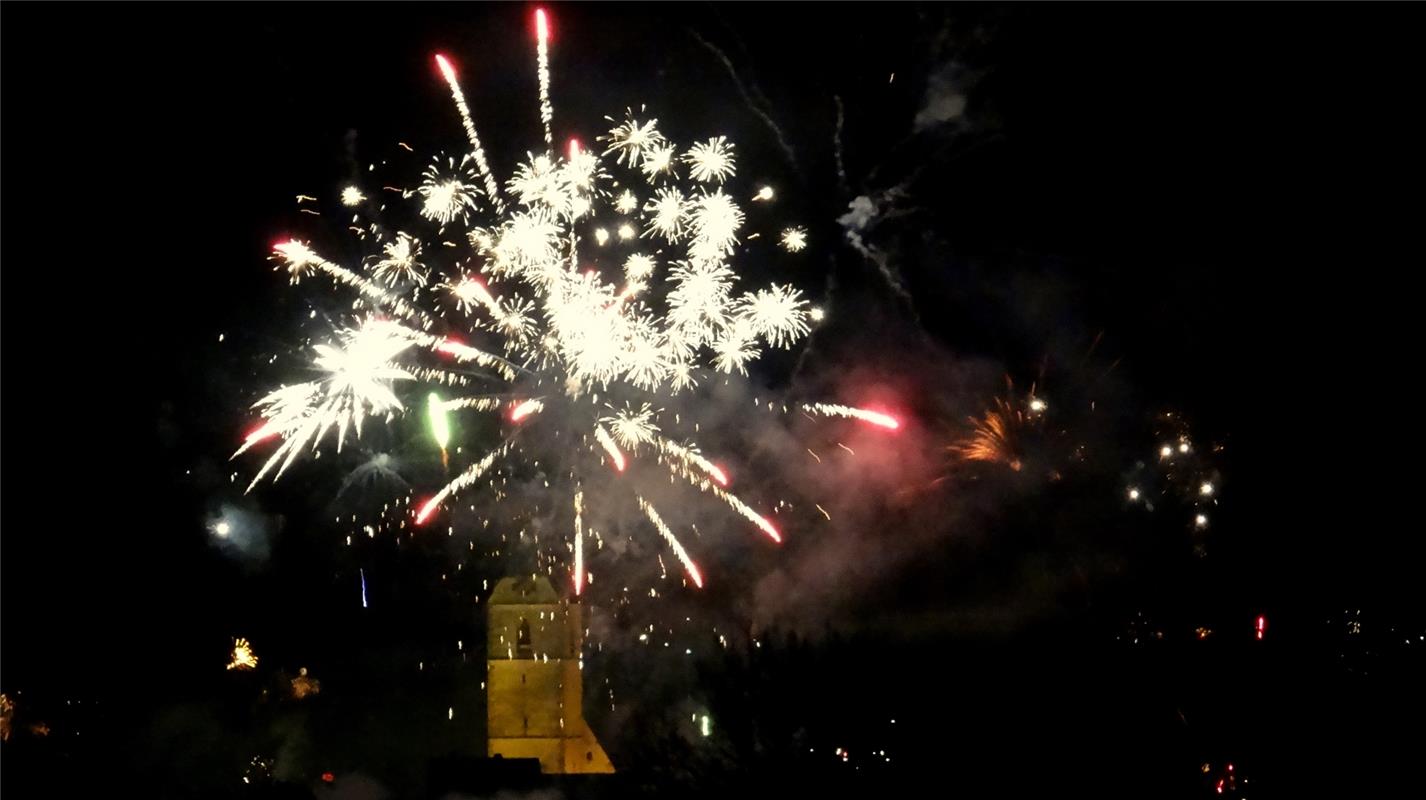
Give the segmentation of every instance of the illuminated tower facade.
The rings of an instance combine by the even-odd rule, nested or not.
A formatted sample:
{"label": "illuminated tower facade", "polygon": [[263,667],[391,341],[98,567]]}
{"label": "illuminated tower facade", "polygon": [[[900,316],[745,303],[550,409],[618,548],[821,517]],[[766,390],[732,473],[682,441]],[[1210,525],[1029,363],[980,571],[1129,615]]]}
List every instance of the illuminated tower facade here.
{"label": "illuminated tower facade", "polygon": [[543,774],[613,773],[613,766],[583,718],[581,656],[583,630],[581,608],[576,602],[562,601],[546,577],[504,578],[497,583],[487,606],[487,679],[488,755],[509,758],[538,758]]}

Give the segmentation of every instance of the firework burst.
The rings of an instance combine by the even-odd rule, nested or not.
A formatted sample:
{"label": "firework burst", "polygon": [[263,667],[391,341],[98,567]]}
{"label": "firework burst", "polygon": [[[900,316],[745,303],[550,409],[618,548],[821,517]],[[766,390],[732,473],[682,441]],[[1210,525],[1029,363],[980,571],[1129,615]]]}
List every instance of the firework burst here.
{"label": "firework burst", "polygon": [[[317,273],[356,293],[353,318],[313,350],[316,379],[272,390],[255,404],[263,419],[237,453],[274,439],[278,444],[252,481],[279,477],[298,457],[334,432],[338,449],[370,419],[391,420],[425,404],[444,459],[447,414],[499,414],[500,442],[459,463],[451,450],[453,478],[413,508],[415,524],[427,524],[461,493],[474,489],[506,460],[554,466],[573,503],[573,579],[576,594],[584,585],[584,537],[593,506],[582,477],[597,469],[612,469],[696,587],[704,578],[689,553],[637,484],[654,463],[668,478],[720,502],[776,542],[782,537],[769,519],[728,489],[729,476],[693,441],[688,426],[662,411],[679,395],[720,374],[744,373],[766,348],[789,348],[806,336],[820,314],[790,285],[746,289],[733,261],[748,220],[724,185],[737,174],[732,142],[718,135],[684,149],[664,136],[654,118],[637,118],[632,111],[605,136],[602,155],[572,142],[561,156],[553,146],[548,60],[549,20],[537,13],[540,119],[546,144],[519,164],[503,187],[490,167],[451,60],[437,55],[436,65],[452,94],[471,152],[432,159],[417,189],[401,193],[434,230],[389,230],[375,222],[359,233],[381,249],[359,269],[342,268],[297,239],[276,245],[274,258],[294,282]],[[804,405],[809,413],[850,417],[885,428],[899,426],[889,415],[844,406]],[[781,242],[788,251],[806,246],[801,228]],[[359,191],[342,193],[343,202],[358,202]],[[753,199],[772,198],[766,186]]]}
{"label": "firework burst", "polygon": [[1030,440],[1044,431],[1048,404],[1044,399],[1037,396],[1033,386],[1027,396],[1017,397],[1013,384],[1007,380],[1006,397],[994,399],[991,407],[978,416],[968,417],[969,431],[965,436],[948,447],[947,451],[956,462],[965,463],[999,464],[1019,473],[1025,465],[1029,451],[1033,444]]}
{"label": "firework burst", "polygon": [[227,670],[236,670],[243,671],[255,669],[259,660],[246,638],[235,638],[231,652],[230,661],[227,665]]}

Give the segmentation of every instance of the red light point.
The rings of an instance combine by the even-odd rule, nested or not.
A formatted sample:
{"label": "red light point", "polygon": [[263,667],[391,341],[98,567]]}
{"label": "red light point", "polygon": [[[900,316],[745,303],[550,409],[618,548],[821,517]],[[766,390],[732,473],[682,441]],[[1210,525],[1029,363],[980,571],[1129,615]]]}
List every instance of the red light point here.
{"label": "red light point", "polygon": [[439,504],[436,497],[431,497],[421,508],[415,518],[415,524],[420,525],[424,525],[432,513],[438,508]]}

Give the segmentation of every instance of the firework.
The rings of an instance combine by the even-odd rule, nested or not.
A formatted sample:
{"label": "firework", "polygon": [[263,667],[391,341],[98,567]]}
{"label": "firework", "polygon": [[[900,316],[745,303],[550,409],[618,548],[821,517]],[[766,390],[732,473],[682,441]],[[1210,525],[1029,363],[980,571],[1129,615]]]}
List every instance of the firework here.
{"label": "firework", "polygon": [[1024,415],[997,397],[993,408],[988,410],[980,417],[970,417],[971,433],[967,439],[951,446],[948,451],[962,461],[1004,464],[1016,472],[1022,469],[1023,461],[1018,451],[1014,433],[1025,421]]}
{"label": "firework", "polygon": [[483,179],[487,196],[498,211],[503,212],[504,208],[494,177],[490,169],[469,109],[458,82],[454,68],[444,56],[438,54],[434,58],[451,91],[472,149],[472,155],[478,166]]}
{"label": "firework", "polygon": [[246,638],[236,638],[232,648],[230,660],[226,668],[230,670],[237,670],[244,671],[254,669],[258,663],[258,658]]}
{"label": "firework", "polygon": [[641,509],[679,559],[692,581],[701,588],[703,584],[701,574],[696,565],[668,526],[662,519],[654,507],[640,496],[638,502]]}
{"label": "firework", "polygon": [[553,116],[553,107],[550,98],[550,76],[548,50],[549,27],[546,12],[542,9],[536,9],[537,38],[537,65],[539,92],[540,113],[547,152],[553,150],[552,124]]}
{"label": "firework", "polygon": [[573,587],[576,597],[582,593],[584,578],[583,538],[583,491],[577,489],[574,500],[575,523],[574,528],[574,554]]}
{"label": "firework", "polygon": [[[377,261],[372,275],[389,286],[395,286],[398,282],[409,281],[422,285],[426,284],[426,276],[420,261],[421,249],[420,242],[404,232],[398,232],[396,240],[383,246],[384,257]],[[448,198],[443,203],[451,203]]]}
{"label": "firework", "polygon": [[428,419],[430,423],[432,437],[440,449],[443,468],[449,468],[447,449],[450,437],[450,431],[446,404],[437,393],[433,392],[428,397]]}
{"label": "firework", "polygon": [[801,407],[806,413],[827,416],[835,416],[856,419],[881,427],[893,430],[899,428],[900,424],[896,418],[881,412],[865,409],[833,404],[819,403],[805,404]]}
{"label": "firework", "polygon": [[[451,61],[440,54],[435,59],[459,114],[471,152],[432,159],[416,190],[403,193],[434,231],[368,228],[380,252],[364,263],[366,274],[334,264],[295,238],[275,246],[275,258],[294,282],[317,273],[358,294],[360,316],[314,349],[317,379],[275,389],[254,404],[263,418],[235,455],[274,439],[279,442],[248,487],[269,475],[275,480],[300,456],[334,433],[338,450],[370,420],[393,421],[424,391],[430,428],[446,463],[451,413],[506,412],[504,438],[415,508],[414,523],[426,524],[449,499],[481,482],[507,456],[558,462],[574,500],[574,592],[583,589],[585,516],[581,471],[601,462],[615,471],[698,587],[703,576],[657,512],[638,492],[646,454],[672,477],[720,501],[776,542],[782,537],[770,520],[727,489],[729,476],[685,435],[673,435],[661,405],[718,373],[741,373],[768,348],[792,348],[822,316],[790,285],[745,288],[732,260],[749,221],[726,186],[737,174],[732,142],[718,135],[682,150],[659,130],[657,120],[630,112],[605,137],[602,155],[573,142],[562,156],[553,146],[548,59],[549,21],[543,9],[536,11],[540,112],[546,146],[520,163],[503,187],[494,176]],[[828,404],[806,404],[808,414],[849,417],[890,430],[901,423],[883,412]],[[805,231],[797,227],[783,234],[784,249],[805,247]],[[775,196],[770,186],[751,195],[760,204]],[[361,195],[355,186],[342,199]]]}
{"label": "firework", "polygon": [[[947,448],[947,452],[956,460],[963,463],[975,462],[1004,465],[1015,471],[1021,471],[1031,450],[1056,462],[1055,453],[1040,452],[1045,449],[1046,418],[1049,408],[1048,402],[1036,394],[1034,384],[1026,395],[1018,395],[1013,383],[1007,375],[1005,396],[994,399],[991,406],[978,417],[968,417],[970,429],[968,434]],[[1129,489],[1129,501],[1138,501],[1138,489]],[[1057,479],[1059,474],[1052,466],[1049,474]]]}
{"label": "firework", "polygon": [[298,676],[290,680],[292,698],[299,700],[320,693],[321,688],[320,681],[310,676],[306,667],[301,667]]}
{"label": "firework", "polygon": [[[1144,508],[1153,512],[1167,501],[1173,501],[1179,511],[1186,514],[1189,529],[1197,534],[1205,533],[1211,526],[1215,509],[1222,490],[1222,476],[1212,463],[1215,455],[1223,450],[1221,443],[1196,447],[1186,420],[1180,413],[1170,411],[1155,415],[1155,444],[1151,452],[1157,457],[1140,460],[1128,477],[1133,490],[1140,492],[1145,499]],[[1205,542],[1201,539],[1194,544],[1200,555],[1206,552]]]}
{"label": "firework", "polygon": [[794,253],[800,252],[806,248],[807,244],[807,232],[804,228],[798,227],[789,227],[783,231],[780,237],[780,244],[787,252]]}

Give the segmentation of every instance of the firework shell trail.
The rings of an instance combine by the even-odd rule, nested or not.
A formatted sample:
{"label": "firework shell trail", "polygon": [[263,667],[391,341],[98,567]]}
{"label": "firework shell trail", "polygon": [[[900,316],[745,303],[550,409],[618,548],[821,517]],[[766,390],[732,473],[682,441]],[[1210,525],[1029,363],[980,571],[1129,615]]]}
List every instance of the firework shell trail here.
{"label": "firework shell trail", "polygon": [[584,578],[583,535],[583,491],[577,489],[574,500],[574,551],[573,584],[574,595],[578,596],[582,594]]}
{"label": "firework shell trail", "polygon": [[504,213],[504,204],[494,177],[490,169],[484,149],[481,143],[470,111],[458,81],[454,68],[446,57],[439,54],[435,56],[438,67],[449,87],[458,110],[468,139],[472,147],[472,151],[481,175],[487,195],[498,211]]}
{"label": "firework shell trail", "polygon": [[547,154],[553,152],[553,138],[552,133],[553,109],[550,97],[550,75],[548,45],[549,33],[548,19],[544,9],[537,9],[535,13],[537,32],[537,65],[539,89],[540,115],[542,123]]}
{"label": "firework shell trail", "polygon": [[642,497],[637,497],[639,506],[651,523],[664,539],[679,559],[690,578],[697,587],[702,588],[703,582],[701,574],[697,566],[669,527],[663,520],[655,508]]}
{"label": "firework shell trail", "polygon": [[884,428],[894,430],[900,428],[900,423],[896,418],[882,412],[842,405],[822,403],[803,404],[802,409],[809,414],[840,417],[860,420]]}

